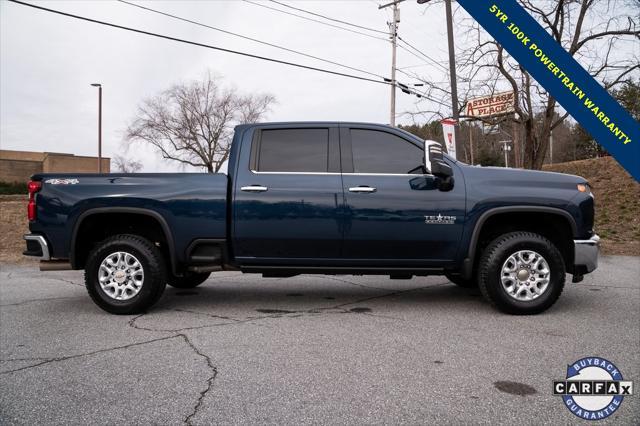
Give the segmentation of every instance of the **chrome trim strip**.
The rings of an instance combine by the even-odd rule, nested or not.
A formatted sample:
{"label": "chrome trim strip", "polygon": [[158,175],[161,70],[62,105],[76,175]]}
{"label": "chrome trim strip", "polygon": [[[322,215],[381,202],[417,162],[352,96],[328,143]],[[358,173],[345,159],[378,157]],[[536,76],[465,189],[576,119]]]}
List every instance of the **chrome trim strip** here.
{"label": "chrome trim strip", "polygon": [[414,177],[425,176],[433,176],[430,174],[408,174],[380,173],[348,173],[326,172],[261,172],[250,170],[251,173],[258,175],[262,174],[267,175],[337,175],[360,176],[410,176]]}
{"label": "chrome trim strip", "polygon": [[263,174],[264,175],[339,175],[342,173],[332,172],[271,172],[273,171],[267,172],[261,172],[253,170],[250,169],[250,172],[257,175]]}
{"label": "chrome trim strip", "polygon": [[36,241],[40,244],[42,252],[42,256],[37,257],[41,260],[47,261],[51,259],[50,256],[50,251],[47,243],[45,238],[41,235],[33,234],[26,234],[22,236],[24,240]]}

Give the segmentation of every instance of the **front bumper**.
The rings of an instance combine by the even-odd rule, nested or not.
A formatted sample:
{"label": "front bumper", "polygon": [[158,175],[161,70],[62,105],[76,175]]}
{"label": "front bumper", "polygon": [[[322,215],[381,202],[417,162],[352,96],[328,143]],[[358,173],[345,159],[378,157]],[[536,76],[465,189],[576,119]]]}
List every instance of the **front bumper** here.
{"label": "front bumper", "polygon": [[587,240],[574,240],[574,274],[580,274],[580,275],[592,272],[597,268],[598,264],[599,243],[600,239],[596,234]]}
{"label": "front bumper", "polygon": [[46,240],[42,235],[32,234],[26,234],[22,237],[27,243],[27,249],[23,253],[23,255],[36,257],[43,261],[47,261],[51,259],[49,246]]}

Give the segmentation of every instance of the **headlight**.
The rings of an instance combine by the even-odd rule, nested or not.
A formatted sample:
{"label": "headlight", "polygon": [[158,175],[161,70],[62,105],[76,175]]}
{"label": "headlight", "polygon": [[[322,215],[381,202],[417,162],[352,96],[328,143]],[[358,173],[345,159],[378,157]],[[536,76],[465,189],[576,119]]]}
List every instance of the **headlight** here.
{"label": "headlight", "polygon": [[590,187],[588,183],[583,183],[585,184],[577,184],[577,190],[580,192],[582,192],[592,196],[593,198],[593,194]]}

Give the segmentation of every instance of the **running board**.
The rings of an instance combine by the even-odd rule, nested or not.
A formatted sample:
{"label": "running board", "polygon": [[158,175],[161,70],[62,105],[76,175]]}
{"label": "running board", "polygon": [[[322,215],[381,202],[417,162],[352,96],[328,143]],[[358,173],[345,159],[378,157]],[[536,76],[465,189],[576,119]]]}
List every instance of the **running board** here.
{"label": "running board", "polygon": [[268,276],[285,275],[289,276],[293,275],[304,274],[337,275],[343,274],[348,275],[385,275],[406,277],[414,275],[416,276],[439,275],[444,274],[444,268],[427,268],[405,267],[334,267],[288,266],[264,266],[252,265],[250,266],[241,266],[241,271],[247,273],[262,273]]}

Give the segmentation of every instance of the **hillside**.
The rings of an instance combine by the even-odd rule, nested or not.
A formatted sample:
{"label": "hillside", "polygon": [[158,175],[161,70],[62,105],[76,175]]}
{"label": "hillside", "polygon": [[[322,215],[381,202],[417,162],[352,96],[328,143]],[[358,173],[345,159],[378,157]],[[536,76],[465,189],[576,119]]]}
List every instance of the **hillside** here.
{"label": "hillside", "polygon": [[592,187],[596,204],[596,219],[595,230],[603,239],[603,252],[609,254],[640,255],[640,184],[633,179],[611,156],[544,166],[543,170],[579,175],[587,179]]}

